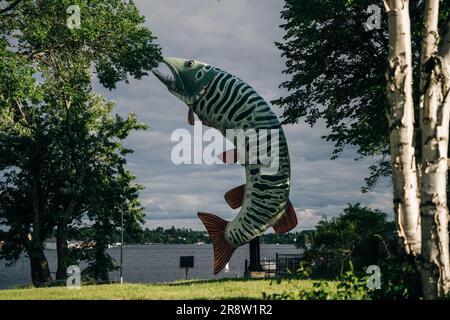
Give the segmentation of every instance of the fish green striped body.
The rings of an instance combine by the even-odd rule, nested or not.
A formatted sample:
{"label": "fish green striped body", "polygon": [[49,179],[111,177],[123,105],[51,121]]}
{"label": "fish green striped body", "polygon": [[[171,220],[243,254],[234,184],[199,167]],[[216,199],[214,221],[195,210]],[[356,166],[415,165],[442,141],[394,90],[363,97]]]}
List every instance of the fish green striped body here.
{"label": "fish green striped body", "polygon": [[[268,175],[261,171],[263,164],[250,164],[247,158],[245,166],[246,176],[245,197],[239,213],[234,220],[229,223],[225,231],[225,237],[227,241],[235,246],[239,246],[248,242],[263,233],[277,221],[285,213],[290,187],[290,162],[287,143],[279,121],[265,100],[250,86],[240,79],[228,73],[217,68],[211,69],[216,75],[201,98],[193,105],[193,109],[200,119],[205,121],[225,135],[227,129],[256,129],[256,133],[262,130],[278,130],[279,136],[278,148],[279,152],[279,167],[277,173]],[[246,153],[251,154],[255,152],[246,140]],[[267,139],[267,144],[271,146],[271,140]]]}
{"label": "fish green striped body", "polygon": [[[270,227],[274,227],[275,231],[281,233],[287,232],[298,224],[295,211],[288,199],[290,187],[290,162],[287,143],[281,124],[266,101],[250,86],[240,79],[220,69],[198,61],[175,58],[164,58],[164,62],[170,69],[172,76],[165,76],[157,70],[152,71],[158,79],[166,85],[170,92],[189,106],[189,123],[194,124],[194,113],[205,123],[217,129],[228,138],[228,130],[251,134],[244,140],[234,137],[231,142],[235,144],[240,162],[245,166],[246,182],[244,188],[238,187],[227,193],[225,198],[232,208],[241,207],[238,215],[230,223],[210,213],[199,212],[198,215],[204,224],[213,243],[214,257],[214,274],[220,272],[229,260],[236,248],[250,241],[263,233]],[[263,140],[261,134],[266,134],[267,138]],[[261,155],[265,155],[266,159],[261,159]]]}

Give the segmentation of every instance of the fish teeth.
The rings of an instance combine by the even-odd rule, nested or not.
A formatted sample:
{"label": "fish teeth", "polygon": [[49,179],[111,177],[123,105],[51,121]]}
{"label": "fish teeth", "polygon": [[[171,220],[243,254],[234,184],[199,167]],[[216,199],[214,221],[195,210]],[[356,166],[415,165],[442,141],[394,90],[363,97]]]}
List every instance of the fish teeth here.
{"label": "fish teeth", "polygon": [[153,71],[167,80],[170,81],[175,81],[175,78],[171,75],[166,75],[164,74],[160,71],[156,69]]}

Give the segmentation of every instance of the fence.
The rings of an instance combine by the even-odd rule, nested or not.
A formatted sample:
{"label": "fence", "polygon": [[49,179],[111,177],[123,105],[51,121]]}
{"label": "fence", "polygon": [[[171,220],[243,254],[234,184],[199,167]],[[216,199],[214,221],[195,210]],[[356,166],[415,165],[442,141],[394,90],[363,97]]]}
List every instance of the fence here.
{"label": "fence", "polygon": [[[303,257],[299,254],[276,254],[276,259],[265,259],[260,262],[262,269],[262,273],[264,273],[266,277],[272,277],[286,275],[290,273],[295,273],[298,269]],[[249,263],[248,265],[248,260],[245,260],[245,275],[247,276],[251,275],[248,269]]]}

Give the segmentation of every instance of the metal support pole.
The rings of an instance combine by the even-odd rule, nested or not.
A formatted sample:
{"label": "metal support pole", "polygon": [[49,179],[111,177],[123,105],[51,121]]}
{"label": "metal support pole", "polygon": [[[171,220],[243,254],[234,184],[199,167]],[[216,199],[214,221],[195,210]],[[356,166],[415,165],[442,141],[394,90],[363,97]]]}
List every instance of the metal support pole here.
{"label": "metal support pole", "polygon": [[249,244],[250,256],[250,261],[249,266],[248,268],[249,272],[256,272],[263,271],[260,261],[260,239],[261,238],[257,237],[252,240],[251,240]]}
{"label": "metal support pole", "polygon": [[123,254],[124,236],[124,219],[123,210],[121,213],[121,237],[120,256],[120,283],[123,284]]}

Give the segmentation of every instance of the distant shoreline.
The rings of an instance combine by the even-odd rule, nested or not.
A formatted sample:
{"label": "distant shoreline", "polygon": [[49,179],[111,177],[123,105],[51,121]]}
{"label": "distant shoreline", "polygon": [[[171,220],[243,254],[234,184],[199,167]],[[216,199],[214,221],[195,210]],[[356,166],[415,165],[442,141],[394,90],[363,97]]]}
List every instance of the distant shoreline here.
{"label": "distant shoreline", "polygon": [[[249,252],[248,245],[238,248],[230,261],[229,270],[222,272],[218,276],[213,276],[213,255],[212,244],[148,244],[134,245],[126,244],[123,250],[124,274],[124,281],[131,283],[156,283],[177,281],[185,279],[185,269],[180,269],[180,256],[194,256],[194,268],[189,270],[189,279],[202,279],[217,280],[223,278],[242,278],[244,274],[245,260],[249,258]],[[30,265],[28,257],[23,256],[10,268],[6,267],[4,259],[0,261],[0,290],[30,284]],[[261,244],[261,261],[275,258],[277,254],[299,254],[301,250],[292,245],[279,245]],[[55,272],[57,268],[57,250],[45,250],[51,272]],[[120,259],[120,247],[113,247],[108,249],[108,253],[118,265]],[[119,271],[112,271],[109,280],[114,281],[119,281]],[[80,268],[83,269],[87,266],[81,262]]]}
{"label": "distant shoreline", "polygon": [[[184,245],[188,246],[207,245],[212,245],[211,243],[207,243],[201,242],[199,243],[124,243],[124,248],[134,246],[167,246]],[[56,250],[56,243],[54,242],[48,242],[46,243],[45,244],[45,249],[48,250]],[[274,246],[283,245],[295,245],[295,243],[262,243],[262,245],[276,245]],[[108,249],[120,248],[121,244],[119,243],[115,243],[117,244],[109,245]]]}

